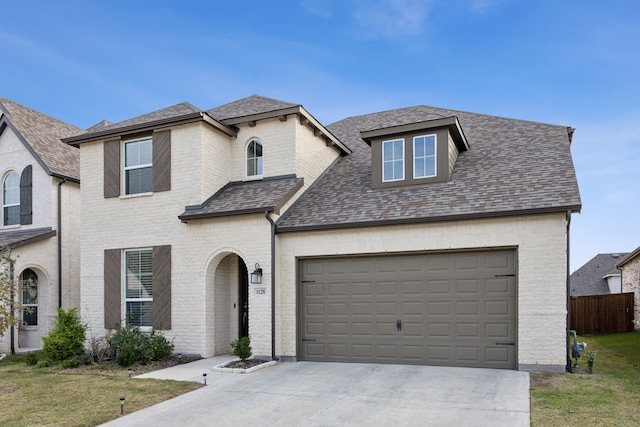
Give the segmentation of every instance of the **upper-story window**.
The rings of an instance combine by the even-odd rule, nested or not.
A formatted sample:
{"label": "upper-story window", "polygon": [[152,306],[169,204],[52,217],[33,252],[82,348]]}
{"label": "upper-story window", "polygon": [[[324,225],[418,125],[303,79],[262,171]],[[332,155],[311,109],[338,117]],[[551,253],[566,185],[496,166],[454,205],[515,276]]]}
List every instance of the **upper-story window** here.
{"label": "upper-story window", "polygon": [[259,176],[263,175],[263,145],[261,141],[254,139],[248,144],[247,149],[246,157],[247,161],[247,176]]}
{"label": "upper-story window", "polygon": [[153,192],[153,186],[152,161],[153,156],[152,149],[152,137],[145,138],[124,142],[124,151],[125,195]]}
{"label": "upper-story window", "polygon": [[420,178],[433,177],[437,175],[436,167],[437,163],[436,154],[436,136],[434,133],[433,135],[417,136],[413,138],[413,146],[414,178]]}
{"label": "upper-story window", "polygon": [[5,178],[3,182],[3,226],[20,224],[20,178],[17,172],[10,172]]}
{"label": "upper-story window", "polygon": [[403,180],[404,178],[404,139],[395,139],[397,140],[383,141],[382,144],[382,155],[383,177],[383,182]]}

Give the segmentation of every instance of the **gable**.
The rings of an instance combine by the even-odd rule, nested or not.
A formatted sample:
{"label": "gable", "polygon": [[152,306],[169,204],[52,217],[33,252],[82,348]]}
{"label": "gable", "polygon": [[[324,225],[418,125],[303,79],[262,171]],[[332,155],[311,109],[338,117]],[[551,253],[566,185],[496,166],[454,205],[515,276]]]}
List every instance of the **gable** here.
{"label": "gable", "polygon": [[0,119],[0,133],[4,132],[6,128],[10,128],[16,136],[48,174],[70,179],[78,182],[80,177],[79,152],[76,148],[64,144],[61,139],[85,132],[81,129],[4,98],[0,98],[0,109],[3,113]]}

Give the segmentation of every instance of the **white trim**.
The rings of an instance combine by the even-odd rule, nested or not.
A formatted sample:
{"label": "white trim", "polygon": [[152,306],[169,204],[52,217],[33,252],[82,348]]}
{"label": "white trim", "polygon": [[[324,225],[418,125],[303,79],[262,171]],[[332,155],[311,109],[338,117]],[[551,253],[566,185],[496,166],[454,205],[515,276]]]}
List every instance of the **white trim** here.
{"label": "white trim", "polygon": [[[403,181],[405,178],[405,138],[399,138],[391,140],[382,141],[381,146],[381,159],[382,165],[381,163],[382,170],[381,172],[382,182],[386,182]],[[387,143],[393,143],[397,142],[402,142],[402,154],[400,159],[396,159],[394,158],[389,161],[394,162],[401,159],[402,161],[402,167],[401,169],[402,173],[402,177],[397,179],[385,179],[384,167],[385,165],[384,145]],[[394,170],[395,173],[395,167]]]}
{"label": "white trim", "polygon": [[[126,254],[129,252],[133,252],[150,251],[153,260],[153,247],[144,247],[138,248],[123,249],[121,252],[122,261],[121,276],[121,290],[122,294],[121,309],[121,325],[127,325],[127,302],[153,302],[153,297],[149,298],[127,298],[127,261]],[[145,331],[150,331],[153,327],[153,325],[145,326],[139,326],[140,330]],[[152,265],[152,275],[153,273],[153,263]]]}
{"label": "white trim", "polygon": [[[3,227],[21,226],[20,213],[20,173],[14,170],[9,170],[2,179],[2,212],[1,216],[0,221]],[[18,203],[13,203],[5,204],[5,186],[7,179],[14,173],[17,177],[18,199]],[[5,208],[15,207],[18,206],[18,222],[13,224],[4,224],[4,214]]]}
{"label": "white trim", "polygon": [[[415,179],[419,179],[436,177],[438,172],[437,146],[437,134],[428,134],[424,135],[413,136],[413,159],[412,159],[413,177]],[[427,138],[432,136],[434,140],[434,152],[433,156],[424,156],[420,158],[423,159],[433,157],[434,161],[433,160],[434,166],[434,174],[432,175],[416,176],[416,170],[415,165],[417,157],[416,156],[416,140],[419,138]]]}
{"label": "white trim", "polygon": [[[122,173],[121,186],[122,184],[121,192],[121,196],[135,196],[151,194],[154,192],[127,193],[127,171],[147,168],[151,168],[153,170],[153,137],[151,136],[128,140],[123,140],[121,146],[122,153],[121,160]],[[133,166],[126,166],[127,159],[126,156],[126,144],[144,141],[151,141],[151,163],[140,164]],[[152,179],[151,183],[153,187],[153,178]],[[153,171],[151,176],[153,177]]]}

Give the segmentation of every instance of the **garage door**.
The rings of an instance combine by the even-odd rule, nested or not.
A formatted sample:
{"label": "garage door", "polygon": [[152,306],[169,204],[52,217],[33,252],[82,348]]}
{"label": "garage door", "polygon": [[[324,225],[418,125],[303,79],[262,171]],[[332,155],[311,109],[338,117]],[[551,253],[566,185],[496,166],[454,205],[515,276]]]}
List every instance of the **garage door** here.
{"label": "garage door", "polygon": [[516,369],[516,289],[515,250],[473,252],[307,259],[300,261],[300,305],[299,354],[302,360],[377,363],[391,363]]}

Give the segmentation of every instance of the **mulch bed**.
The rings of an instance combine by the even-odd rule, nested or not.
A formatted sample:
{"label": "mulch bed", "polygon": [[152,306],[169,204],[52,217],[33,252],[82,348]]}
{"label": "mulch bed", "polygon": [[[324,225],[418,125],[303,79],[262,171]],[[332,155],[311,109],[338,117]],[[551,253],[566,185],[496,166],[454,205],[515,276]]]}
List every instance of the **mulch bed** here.
{"label": "mulch bed", "polygon": [[258,359],[246,359],[244,360],[236,360],[229,362],[222,367],[227,368],[233,368],[248,369],[261,364],[268,362],[268,360]]}

